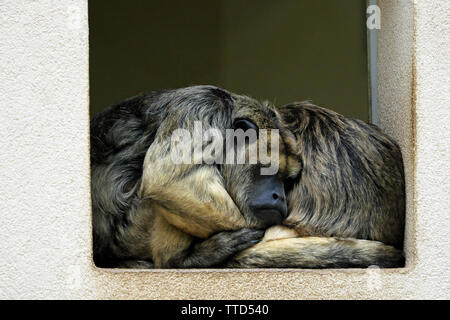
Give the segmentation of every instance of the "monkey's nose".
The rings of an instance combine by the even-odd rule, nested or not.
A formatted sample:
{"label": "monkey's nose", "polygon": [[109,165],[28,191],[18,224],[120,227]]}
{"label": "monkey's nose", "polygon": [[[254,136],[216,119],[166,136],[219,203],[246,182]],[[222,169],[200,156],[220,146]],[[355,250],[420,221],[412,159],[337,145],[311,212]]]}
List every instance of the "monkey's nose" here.
{"label": "monkey's nose", "polygon": [[257,210],[274,210],[279,212],[284,219],[287,214],[287,207],[284,189],[279,189],[281,190],[273,191],[269,190],[269,192],[263,192],[257,200],[252,203],[252,207]]}
{"label": "monkey's nose", "polygon": [[280,194],[278,193],[273,193],[272,196],[275,201],[276,201],[281,198],[284,198],[284,196],[280,196]]}
{"label": "monkey's nose", "polygon": [[255,216],[255,217],[264,222],[267,226],[276,224],[280,224],[287,215],[287,206],[283,183],[279,179],[267,177],[261,180],[255,185],[255,189],[251,198],[250,204],[250,208]]}

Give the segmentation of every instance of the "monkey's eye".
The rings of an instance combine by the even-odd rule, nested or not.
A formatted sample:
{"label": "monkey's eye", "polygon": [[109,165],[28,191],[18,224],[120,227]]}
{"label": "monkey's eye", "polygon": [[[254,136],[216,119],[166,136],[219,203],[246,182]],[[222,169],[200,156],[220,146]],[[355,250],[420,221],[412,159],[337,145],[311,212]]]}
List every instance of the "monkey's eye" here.
{"label": "monkey's eye", "polygon": [[247,131],[248,129],[252,129],[256,131],[258,131],[258,128],[256,124],[249,120],[245,119],[236,119],[233,124],[233,129],[237,130],[238,129],[242,129],[243,131]]}

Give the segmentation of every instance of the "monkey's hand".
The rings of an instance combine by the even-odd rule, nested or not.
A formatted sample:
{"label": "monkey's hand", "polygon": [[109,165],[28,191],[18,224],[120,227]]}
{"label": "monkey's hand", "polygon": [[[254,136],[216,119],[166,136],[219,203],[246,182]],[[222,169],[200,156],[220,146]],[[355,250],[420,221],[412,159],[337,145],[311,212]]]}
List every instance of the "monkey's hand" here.
{"label": "monkey's hand", "polygon": [[192,245],[192,246],[178,253],[169,259],[166,268],[197,268],[218,267],[223,266],[226,262],[228,260],[237,253],[258,243],[264,235],[265,230],[259,230],[244,228],[234,231],[225,231],[218,233],[203,241]]}

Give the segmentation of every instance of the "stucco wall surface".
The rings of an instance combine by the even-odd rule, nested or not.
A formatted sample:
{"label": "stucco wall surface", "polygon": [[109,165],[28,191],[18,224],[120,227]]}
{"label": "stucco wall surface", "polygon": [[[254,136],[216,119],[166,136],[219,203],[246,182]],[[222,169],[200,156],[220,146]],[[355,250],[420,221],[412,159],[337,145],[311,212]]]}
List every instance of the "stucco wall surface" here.
{"label": "stucco wall surface", "polygon": [[417,172],[416,177],[416,204],[417,262],[417,273],[426,276],[426,283],[433,284],[423,289],[423,294],[438,296],[439,292],[448,298],[450,297],[450,250],[446,233],[450,232],[450,124],[450,1],[416,1],[416,73],[415,77],[416,87],[415,97],[416,105],[416,138],[417,142],[416,157]]}
{"label": "stucco wall surface", "polygon": [[0,4],[0,133],[0,210],[3,222],[0,226],[0,298],[33,299],[89,298],[202,299],[265,298],[270,299],[347,298],[450,298],[450,249],[446,238],[450,225],[448,214],[450,207],[450,161],[447,151],[450,147],[449,127],[450,117],[449,63],[450,59],[450,2],[446,0],[420,1],[380,1],[382,16],[379,44],[379,73],[380,125],[400,142],[405,158],[408,197],[406,241],[407,268],[394,270],[262,270],[244,271],[210,270],[123,272],[95,269],[91,259],[88,121],[88,45],[87,0],[53,0],[2,0]]}
{"label": "stucco wall surface", "polygon": [[0,97],[1,114],[0,134],[1,138],[0,169],[0,210],[3,223],[0,228],[0,298],[60,298],[66,296],[77,296],[64,289],[64,282],[70,265],[87,266],[89,253],[88,243],[90,238],[89,219],[88,91],[88,34],[86,1],[23,1],[8,0],[0,2]]}

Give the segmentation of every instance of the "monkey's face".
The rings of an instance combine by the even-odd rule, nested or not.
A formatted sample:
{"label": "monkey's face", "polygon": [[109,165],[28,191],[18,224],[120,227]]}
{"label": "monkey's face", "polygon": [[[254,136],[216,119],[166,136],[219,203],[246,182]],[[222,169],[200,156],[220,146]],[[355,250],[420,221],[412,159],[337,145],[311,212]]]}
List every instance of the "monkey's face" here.
{"label": "monkey's face", "polygon": [[246,160],[244,164],[236,162],[232,164],[225,164],[220,167],[220,172],[224,180],[225,188],[246,219],[248,226],[259,228],[264,228],[276,224],[280,224],[287,215],[285,181],[297,175],[300,169],[296,154],[296,143],[293,134],[284,128],[280,122],[275,110],[268,104],[263,104],[247,96],[233,95],[232,129],[236,131],[236,137],[240,131],[247,133],[254,131],[256,138],[252,138],[248,133],[249,139],[240,145],[236,140],[232,142],[226,141],[227,145],[233,142],[238,155],[241,149],[245,149]]}
{"label": "monkey's face", "polygon": [[294,136],[279,123],[275,110],[268,106],[248,97],[229,93],[216,87],[201,86],[175,90],[164,97],[165,113],[154,142],[148,150],[144,163],[144,171],[141,189],[141,197],[150,199],[169,222],[188,233],[200,237],[206,237],[215,232],[245,227],[262,228],[281,223],[287,214],[284,180],[296,175],[300,168],[296,156]]}

